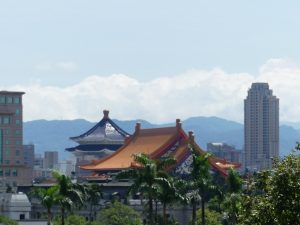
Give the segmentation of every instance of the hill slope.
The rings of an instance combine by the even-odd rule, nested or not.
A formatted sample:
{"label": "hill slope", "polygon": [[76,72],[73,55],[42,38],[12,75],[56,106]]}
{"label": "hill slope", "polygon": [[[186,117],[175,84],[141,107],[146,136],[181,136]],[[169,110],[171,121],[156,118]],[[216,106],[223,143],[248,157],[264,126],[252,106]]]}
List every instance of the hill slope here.
{"label": "hill slope", "polygon": [[[69,157],[69,153],[64,150],[65,148],[74,146],[77,144],[70,140],[69,137],[81,134],[96,124],[82,119],[77,120],[55,120],[51,121],[43,120],[30,121],[24,123],[24,144],[31,143],[35,144],[36,152],[41,153],[48,150],[54,150],[59,151],[60,157],[61,159],[65,159]],[[239,149],[243,149],[243,125],[239,123],[215,117],[194,117],[183,121],[182,123],[185,131],[194,131],[197,143],[203,148],[206,149],[206,144],[209,142],[225,142],[234,145]],[[295,146],[295,142],[300,140],[300,130],[294,128],[283,124],[280,128],[280,154],[285,155],[289,153],[291,149]],[[133,133],[136,122],[141,122],[143,128],[148,128],[166,126],[174,126],[176,122],[168,124],[152,124],[147,121],[141,120],[122,121],[118,120],[114,120],[117,124],[129,133]]]}

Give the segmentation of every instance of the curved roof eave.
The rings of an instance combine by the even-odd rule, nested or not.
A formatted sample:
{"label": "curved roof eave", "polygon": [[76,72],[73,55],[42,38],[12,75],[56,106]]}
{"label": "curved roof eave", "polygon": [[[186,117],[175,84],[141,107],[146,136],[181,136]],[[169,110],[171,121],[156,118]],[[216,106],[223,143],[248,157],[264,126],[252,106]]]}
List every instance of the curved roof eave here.
{"label": "curved roof eave", "polygon": [[80,139],[90,135],[91,134],[99,127],[103,127],[107,122],[111,124],[114,129],[121,135],[124,137],[131,135],[125,131],[121,128],[114,122],[108,116],[108,111],[104,110],[104,117],[94,126],[86,132],[78,136],[70,137],[71,140],[77,141],[77,139]]}

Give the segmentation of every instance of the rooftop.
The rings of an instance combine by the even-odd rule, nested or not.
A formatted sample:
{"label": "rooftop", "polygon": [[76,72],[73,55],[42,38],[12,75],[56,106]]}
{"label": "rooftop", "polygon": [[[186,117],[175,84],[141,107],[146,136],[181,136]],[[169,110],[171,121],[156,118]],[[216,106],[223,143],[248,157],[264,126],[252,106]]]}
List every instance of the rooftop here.
{"label": "rooftop", "polygon": [[[206,152],[199,147],[194,141],[193,132],[185,133],[181,126],[181,122],[178,118],[176,121],[176,126],[172,127],[145,129],[141,129],[140,123],[136,123],[135,132],[131,137],[126,139],[124,144],[121,148],[111,155],[103,159],[98,160],[86,165],[79,167],[86,170],[101,171],[107,171],[122,170],[134,167],[140,167],[134,161],[133,154],[143,153],[154,159],[171,155],[178,161],[176,166],[180,166],[187,157],[187,156],[191,154],[189,142],[199,154],[205,154]],[[212,167],[220,172],[225,176],[227,175],[226,170],[231,167],[238,167],[238,164],[229,163],[225,160],[214,157],[210,157],[209,161]]]}
{"label": "rooftop", "polygon": [[109,113],[108,109],[103,111],[103,116],[102,120],[97,123],[96,125],[86,132],[78,136],[72,137],[70,137],[70,139],[79,143],[80,144],[122,144],[124,141],[125,137],[130,135],[127,132],[122,129],[109,118]]}

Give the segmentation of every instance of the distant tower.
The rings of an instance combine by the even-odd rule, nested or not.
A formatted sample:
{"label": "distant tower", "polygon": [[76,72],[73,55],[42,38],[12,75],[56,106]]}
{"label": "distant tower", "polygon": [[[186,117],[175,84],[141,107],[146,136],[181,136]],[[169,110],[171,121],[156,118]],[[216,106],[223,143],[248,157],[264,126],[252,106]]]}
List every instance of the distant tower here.
{"label": "distant tower", "polygon": [[271,168],[272,164],[272,158],[275,158],[279,156],[279,99],[274,96],[267,83],[253,83],[251,87],[248,91],[248,95],[244,102],[244,133],[245,155],[245,166],[252,171]]}

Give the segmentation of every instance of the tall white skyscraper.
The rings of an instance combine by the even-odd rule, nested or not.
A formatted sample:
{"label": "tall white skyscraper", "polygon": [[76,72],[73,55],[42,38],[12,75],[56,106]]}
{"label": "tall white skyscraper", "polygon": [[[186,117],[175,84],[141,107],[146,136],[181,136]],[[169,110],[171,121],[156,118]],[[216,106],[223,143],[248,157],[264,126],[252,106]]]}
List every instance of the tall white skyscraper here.
{"label": "tall white skyscraper", "polygon": [[252,171],[271,168],[272,164],[272,158],[275,158],[279,156],[279,99],[273,95],[272,90],[269,89],[268,83],[253,83],[251,87],[248,91],[248,95],[244,102],[244,133],[245,155],[245,167]]}

